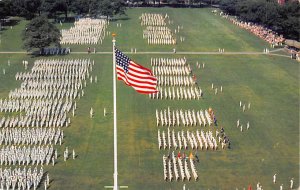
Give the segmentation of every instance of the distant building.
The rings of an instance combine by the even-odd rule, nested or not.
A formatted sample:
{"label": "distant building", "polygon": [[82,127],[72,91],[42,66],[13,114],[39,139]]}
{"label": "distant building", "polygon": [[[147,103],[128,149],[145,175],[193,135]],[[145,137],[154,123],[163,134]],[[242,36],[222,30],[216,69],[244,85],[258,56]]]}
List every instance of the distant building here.
{"label": "distant building", "polygon": [[[277,0],[278,4],[283,5],[288,1],[286,0]],[[298,1],[300,4],[300,0],[289,0],[293,2]]]}
{"label": "distant building", "polygon": [[285,0],[278,0],[278,4],[283,5],[285,2]]}

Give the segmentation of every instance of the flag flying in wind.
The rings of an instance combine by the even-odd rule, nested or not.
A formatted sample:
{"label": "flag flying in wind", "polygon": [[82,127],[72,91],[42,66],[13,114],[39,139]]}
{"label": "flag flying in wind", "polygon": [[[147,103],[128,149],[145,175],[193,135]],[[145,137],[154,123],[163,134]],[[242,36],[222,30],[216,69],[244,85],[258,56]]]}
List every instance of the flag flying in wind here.
{"label": "flag flying in wind", "polygon": [[122,52],[115,48],[116,63],[116,67],[117,75],[118,80],[123,80],[128,86],[132,86],[137,92],[144,94],[149,94],[156,93],[158,92],[156,88],[157,82],[157,78],[153,75],[151,70],[144,67],[138,64],[133,61],[128,57],[122,53]]}

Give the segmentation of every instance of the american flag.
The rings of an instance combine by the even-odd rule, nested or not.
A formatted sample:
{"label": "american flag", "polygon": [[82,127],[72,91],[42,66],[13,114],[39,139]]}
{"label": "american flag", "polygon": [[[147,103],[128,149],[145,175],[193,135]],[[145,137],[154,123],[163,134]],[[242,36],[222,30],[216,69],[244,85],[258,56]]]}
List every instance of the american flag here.
{"label": "american flag", "polygon": [[157,82],[157,78],[153,76],[152,71],[138,64],[133,61],[128,57],[122,53],[122,52],[115,48],[116,63],[116,67],[117,75],[118,80],[123,80],[128,86],[132,86],[137,92],[144,94],[149,94],[156,93],[158,92],[156,88]]}

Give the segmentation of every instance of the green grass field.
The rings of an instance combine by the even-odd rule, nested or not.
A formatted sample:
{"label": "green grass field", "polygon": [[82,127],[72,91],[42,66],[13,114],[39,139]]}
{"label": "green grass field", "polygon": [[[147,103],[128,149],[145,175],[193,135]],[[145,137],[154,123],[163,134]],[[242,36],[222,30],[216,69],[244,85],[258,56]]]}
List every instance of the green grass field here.
{"label": "green grass field", "polygon": [[[204,92],[204,98],[200,100],[153,100],[144,95],[137,94],[132,88],[126,86],[121,82],[117,82],[118,136],[118,159],[119,185],[129,185],[129,189],[142,190],[180,190],[185,183],[190,190],[199,189],[217,189],[228,190],[245,188],[251,183],[253,188],[257,182],[261,183],[266,190],[279,189],[279,185],[283,184],[285,190],[289,185],[289,179],[294,178],[294,187],[299,187],[299,63],[288,58],[268,55],[137,55],[131,54],[130,58],[145,66],[150,67],[150,57],[186,57],[193,70]],[[71,119],[71,126],[64,129],[66,137],[62,146],[57,146],[61,156],[65,147],[74,148],[79,157],[75,160],[69,159],[66,163],[60,155],[57,165],[44,167],[50,174],[50,178],[54,180],[50,185],[50,189],[67,190],[85,190],[104,189],[104,186],[113,184],[113,141],[112,56],[96,54],[72,54],[67,56],[47,57],[52,58],[89,58],[96,61],[92,74],[98,77],[98,83],[88,84],[84,97],[77,101],[78,108],[75,117]],[[211,13],[211,9],[136,8],[127,10],[127,15],[114,22],[110,23],[108,30],[117,33],[117,47],[124,52],[136,47],[138,51],[171,52],[174,46],[164,46],[148,45],[142,38],[142,29],[137,18],[144,12],[156,12],[167,13],[174,22],[175,27],[179,25],[185,26],[181,34],[186,37],[186,41],[175,46],[178,51],[218,51],[218,48],[225,48],[225,52],[236,51],[261,51],[268,46],[265,42],[225,20]],[[228,150],[206,151],[199,151],[200,163],[196,165],[199,175],[199,181],[181,182],[164,182],[163,177],[162,155],[169,151],[158,150],[157,139],[157,130],[155,116],[155,109],[164,109],[169,106],[175,109],[202,109],[213,108],[218,120],[218,127],[223,126],[232,143],[232,149]],[[19,86],[21,82],[15,81],[14,77],[16,73],[24,70],[21,63],[23,59],[29,60],[31,66],[36,58],[23,54],[0,54],[0,98],[6,98],[9,91]],[[8,28],[1,33],[0,51],[23,51],[20,34],[27,21],[22,21],[12,29]],[[111,51],[111,37],[106,37],[102,46],[97,44],[97,51]],[[251,126],[248,131],[241,132],[235,125],[238,118],[245,125],[248,120]],[[246,102],[251,102],[251,109],[243,113],[239,106],[239,100]],[[211,87],[211,82],[217,87],[223,85],[223,92],[215,95]],[[87,46],[71,46],[72,51],[86,51]],[[196,61],[206,64],[204,69],[196,69]],[[93,119],[89,119],[89,111],[92,106],[96,114]],[[277,172],[277,185],[272,185],[272,177]],[[108,116],[104,118],[103,113],[104,106],[108,111]],[[116,23],[123,23],[121,28],[116,28]],[[62,24],[65,29],[72,24]],[[6,69],[6,75],[2,74],[2,68]],[[11,67],[6,63],[10,59]]]}

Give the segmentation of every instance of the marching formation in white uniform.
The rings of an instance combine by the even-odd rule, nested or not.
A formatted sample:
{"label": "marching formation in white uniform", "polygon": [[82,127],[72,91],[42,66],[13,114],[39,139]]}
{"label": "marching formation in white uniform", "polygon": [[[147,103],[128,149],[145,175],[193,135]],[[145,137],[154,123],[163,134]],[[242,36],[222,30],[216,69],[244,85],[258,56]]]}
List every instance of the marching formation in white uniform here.
{"label": "marching formation in white uniform", "polygon": [[[0,99],[0,112],[26,112],[25,116],[9,117],[0,119],[0,127],[33,127],[37,126],[42,127],[59,127],[68,126],[70,122],[70,118],[67,118],[67,113],[72,109],[70,108],[76,109],[76,101],[74,104],[72,100],[81,95],[83,90],[82,87],[87,85],[85,79],[89,77],[89,73],[92,67],[92,63],[88,60],[37,60],[31,72],[17,73],[15,78],[18,80],[25,80],[22,83],[20,88],[10,91],[8,100],[4,100]],[[64,97],[66,101],[64,103],[63,99]]]}
{"label": "marching formation in white uniform", "polygon": [[[191,73],[191,69],[189,65],[186,65],[182,66],[152,66],[153,74],[157,76],[161,75],[165,76],[163,75],[171,76],[169,75],[182,76],[189,75]],[[162,80],[161,82],[163,82]],[[188,80],[187,82],[189,82]],[[189,85],[188,83],[187,85]]]}
{"label": "marching formation in white uniform", "polygon": [[[215,117],[211,108],[208,110],[187,110],[179,109],[171,110],[169,108],[161,110],[156,110],[156,122],[157,126],[168,126],[167,131],[158,129],[158,145],[159,149],[188,149],[189,146],[192,149],[209,149],[216,150],[218,147],[218,143],[222,143],[222,148],[225,148],[225,144],[216,131],[216,137],[214,137],[213,132],[209,130],[206,132],[202,130],[191,131],[183,130],[175,131],[173,128],[171,131],[169,127],[182,126],[211,126],[215,121]],[[155,99],[175,99],[179,100],[186,99],[190,100],[195,99],[199,100],[202,96],[202,90],[197,85],[195,76],[192,76],[192,71],[190,66],[187,62],[185,57],[181,58],[151,58],[151,64],[153,73],[157,78],[157,88],[159,92],[154,94],[149,94],[149,97]],[[186,180],[190,180],[192,175],[196,181],[198,179],[198,175],[193,158],[186,159],[188,158],[175,157],[174,152],[173,151],[171,159],[170,156],[163,156],[164,176],[164,180],[172,181],[173,179],[177,181],[181,179],[182,181]],[[188,161],[190,164],[191,172],[188,166]],[[219,136],[219,142],[215,139]]]}
{"label": "marching formation in white uniform", "polygon": [[[59,60],[51,59],[43,59],[35,61],[31,71],[25,72],[20,72],[15,75],[16,80],[22,80],[20,87],[9,92],[9,97],[5,99],[0,99],[0,112],[21,112],[17,115],[11,116],[0,117],[0,144],[5,146],[0,147],[0,165],[48,165],[51,161],[53,166],[58,156],[57,150],[53,146],[58,144],[62,144],[64,133],[61,127],[68,127],[71,121],[67,114],[72,110],[73,117],[75,115],[76,105],[76,99],[84,95],[84,87],[86,87],[86,80],[92,80],[92,76],[90,76],[94,63],[88,59]],[[28,189],[32,188],[36,189],[42,180],[43,171],[42,168],[39,174],[35,170],[32,174],[30,167],[26,173],[26,168],[22,171],[17,168],[13,170],[0,168],[0,181],[1,189]],[[45,182],[45,190],[49,184],[49,180]],[[76,155],[73,149],[73,158]]]}
{"label": "marching formation in white uniform", "polygon": [[201,88],[196,85],[196,82],[191,75],[192,71],[190,65],[187,63],[185,58],[179,58],[175,59],[167,58],[151,58],[151,62],[153,74],[157,77],[158,81],[157,82],[157,88],[159,92],[154,94],[149,94],[149,97],[155,99],[175,99],[179,100],[184,99],[197,99],[199,100],[202,96],[202,92]]}
{"label": "marching formation in white uniform", "polygon": [[60,145],[63,139],[63,130],[52,127],[53,128],[4,128],[0,130],[0,144],[3,145],[9,145],[13,144],[18,145],[40,145],[45,144],[43,145],[49,144],[51,145],[52,143],[56,145],[59,141]]}
{"label": "marching formation in white uniform", "polygon": [[[181,76],[183,74],[184,70],[177,70],[175,74],[180,76],[168,76],[163,75],[157,76],[158,80],[158,86],[191,86],[195,84],[195,82],[191,76]],[[165,72],[169,72],[171,69],[171,73],[173,69],[175,70],[178,68],[174,67],[167,67],[161,69],[164,70],[165,69]],[[154,69],[158,69],[160,73],[160,69],[159,67],[157,68],[152,68]],[[157,71],[156,72],[157,74]]]}
{"label": "marching formation in white uniform", "polygon": [[158,86],[157,89],[160,92],[153,94],[149,94],[149,98],[154,99],[166,99],[175,100],[173,99],[181,100],[185,99],[186,100],[190,100],[194,99],[195,100],[199,100],[202,96],[202,89],[196,86],[190,86],[184,87],[178,86],[174,87],[170,87],[164,86],[166,87]]}
{"label": "marching formation in white uniform", "polygon": [[197,126],[195,125],[204,126],[208,125],[210,126],[212,125],[214,120],[213,115],[208,112],[208,110],[197,110],[199,111],[191,110],[181,110],[183,109],[178,110],[178,109],[174,110],[170,110],[170,108],[166,109],[160,111],[156,109],[156,120],[157,126],[181,126],[179,125],[188,126]]}
{"label": "marching formation in white uniform", "polygon": [[167,14],[164,16],[161,14],[144,13],[140,16],[141,24],[142,26],[146,26],[146,29],[143,30],[143,39],[147,39],[148,44],[158,44],[165,45],[176,44],[176,38],[169,27],[167,27],[167,23],[166,20],[170,18]]}
{"label": "marching formation in white uniform", "polygon": [[139,18],[141,21],[141,26],[165,26],[167,25],[166,20],[166,19],[170,17],[166,14],[165,17],[163,14],[153,13],[143,13]]}
{"label": "marching formation in white uniform", "polygon": [[[217,130],[215,132],[215,136],[212,130],[181,130],[175,128],[183,126],[187,127],[190,126],[210,126],[216,121],[214,113],[212,109],[206,110],[201,110],[197,111],[188,109],[189,110],[177,109],[172,110],[168,107],[167,109],[159,110],[156,109],[156,116],[157,126],[168,126],[167,130],[162,130],[158,129],[157,137],[158,139],[158,148],[161,150],[169,150],[173,149],[185,150],[189,149],[194,150],[217,150],[219,145],[221,144],[223,150],[226,145],[226,141],[222,130],[221,133]],[[198,179],[198,174],[195,165],[193,154],[191,153],[189,157],[186,157],[184,153],[181,157],[180,152],[176,158],[173,151],[171,156],[166,157],[164,154],[163,158],[164,180],[169,181],[177,181],[181,179],[182,181],[186,180],[190,181],[192,177],[196,180]],[[176,126],[178,127],[171,129],[169,128]],[[199,163],[199,160],[197,154],[196,156]],[[189,170],[188,161],[190,164],[190,168]]]}
{"label": "marching formation in white uniform", "polygon": [[198,179],[198,174],[194,164],[194,160],[193,159],[179,158],[175,156],[174,152],[173,150],[171,157],[172,158],[169,158],[164,155],[163,156],[164,177],[164,180],[168,181],[166,180],[172,181],[173,179],[177,181],[181,179],[183,182],[185,179],[189,181],[191,180],[191,174],[190,170],[188,166],[188,159],[189,161],[191,170],[195,181]]}
{"label": "marching formation in white uniform", "polygon": [[105,19],[99,19],[83,18],[78,20],[73,24],[76,26],[69,28],[71,29],[65,29],[61,30],[61,38],[60,43],[63,44],[98,44],[98,43],[102,44],[102,42],[105,36],[105,31],[109,22]]}
{"label": "marching formation in white uniform", "polygon": [[50,146],[46,145],[48,146],[36,146],[30,147],[22,146],[24,147],[10,146],[2,147],[0,150],[0,164],[3,165],[30,165],[28,164],[37,165],[41,165],[45,164],[48,165],[54,156],[54,149],[52,145]]}
{"label": "marching formation in white uniform", "polygon": [[152,58],[152,56],[150,60],[151,66],[182,66],[186,65],[186,59],[185,57],[181,58]]}
{"label": "marching formation in white uniform", "polygon": [[[42,166],[38,171],[37,167],[35,167],[32,172],[32,170],[30,166],[27,170],[25,167],[23,169],[18,167],[13,169],[11,168],[6,168],[4,169],[0,168],[0,179],[1,177],[0,184],[0,188],[4,190],[4,189],[8,190],[9,189],[15,190],[16,189],[28,190],[32,188],[36,190],[38,186],[41,182],[44,175],[44,172]],[[49,177],[47,177],[46,181],[49,186]]]}
{"label": "marching formation in white uniform", "polygon": [[222,143],[222,148],[224,149],[225,148],[225,144],[223,145],[222,139],[219,135],[219,141],[217,141],[213,134],[214,133],[210,130],[206,132],[197,129],[196,132],[189,131],[187,130],[186,132],[183,130],[175,132],[174,129],[172,131],[168,128],[167,132],[158,130],[158,145],[159,149],[171,149],[172,147],[176,149],[188,149],[189,144],[192,150],[193,149],[198,149],[205,150],[203,149],[209,150],[207,149],[216,150],[218,147],[218,143]]}
{"label": "marching formation in white uniform", "polygon": [[156,44],[165,45],[176,44],[176,39],[173,35],[171,29],[165,26],[147,26],[145,30],[143,32],[143,39],[147,39],[147,43],[150,44]]}

